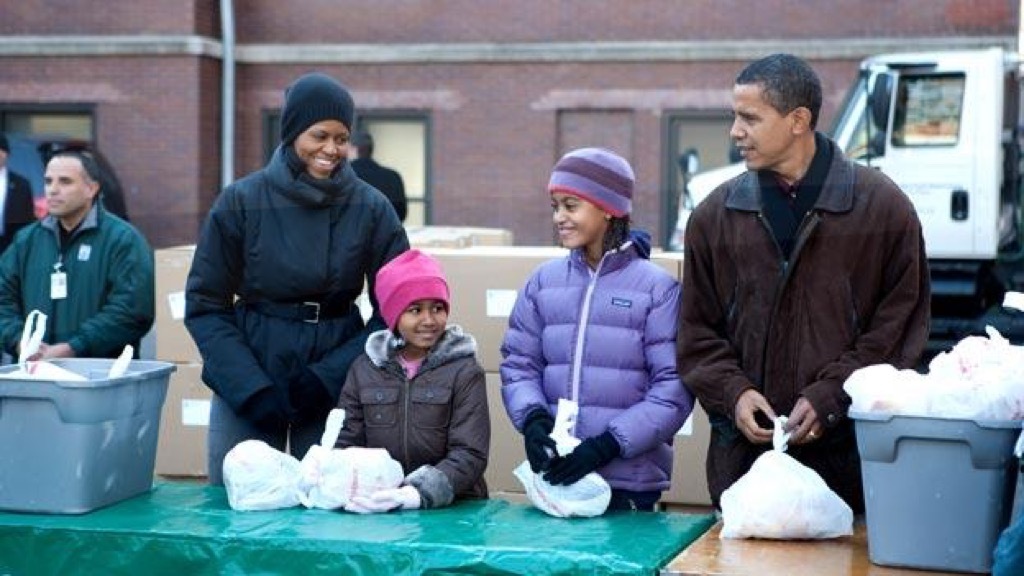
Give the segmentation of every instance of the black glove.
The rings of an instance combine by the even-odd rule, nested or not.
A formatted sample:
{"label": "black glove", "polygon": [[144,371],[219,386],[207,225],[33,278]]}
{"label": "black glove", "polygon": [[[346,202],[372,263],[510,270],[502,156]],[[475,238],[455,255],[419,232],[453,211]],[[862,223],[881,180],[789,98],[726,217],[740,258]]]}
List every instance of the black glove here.
{"label": "black glove", "polygon": [[300,377],[289,388],[289,400],[298,417],[320,417],[327,414],[335,405],[322,380],[310,368],[304,367]]}
{"label": "black glove", "polygon": [[586,439],[577,446],[571,453],[566,456],[554,459],[543,479],[554,485],[570,485],[580,480],[587,474],[594,471],[608,463],[619,455],[620,447],[613,435],[608,430],[600,435]]}
{"label": "black glove", "polygon": [[[553,428],[554,421],[546,409],[539,408],[533,410],[527,415],[523,428],[526,455],[532,471],[538,473],[546,469],[556,449],[556,442],[549,436]],[[551,454],[546,450],[551,449]]]}
{"label": "black glove", "polygon": [[245,401],[239,410],[239,415],[259,429],[267,431],[275,431],[287,426],[288,422],[288,416],[282,401],[273,385],[262,389]]}

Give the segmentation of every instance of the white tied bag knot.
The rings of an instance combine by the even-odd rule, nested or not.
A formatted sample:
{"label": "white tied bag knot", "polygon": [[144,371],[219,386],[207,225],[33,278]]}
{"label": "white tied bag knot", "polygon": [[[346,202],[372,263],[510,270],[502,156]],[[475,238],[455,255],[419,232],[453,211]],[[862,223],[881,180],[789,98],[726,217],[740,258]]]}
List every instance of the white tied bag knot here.
{"label": "white tied bag knot", "polygon": [[354,447],[339,449],[334,448],[344,422],[345,412],[340,409],[333,409],[328,417],[321,443],[311,447],[301,462],[300,501],[306,508],[337,509],[343,508],[355,497],[369,497],[379,490],[397,488],[405,477],[400,463],[393,459],[385,449]]}
{"label": "white tied bag knot", "polygon": [[852,535],[853,513],[849,506],[833,492],[816,472],[785,453],[789,437],[784,431],[785,417],[775,419],[773,449],[758,457],[749,471],[722,493],[721,502],[723,526],[720,534],[721,538],[810,539],[825,539]]}

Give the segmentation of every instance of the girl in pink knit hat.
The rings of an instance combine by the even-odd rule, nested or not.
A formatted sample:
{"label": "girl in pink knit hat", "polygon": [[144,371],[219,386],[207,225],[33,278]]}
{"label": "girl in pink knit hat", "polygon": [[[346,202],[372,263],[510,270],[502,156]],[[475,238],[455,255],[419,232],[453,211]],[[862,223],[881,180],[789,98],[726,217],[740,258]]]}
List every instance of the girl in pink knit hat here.
{"label": "girl in pink knit hat", "polygon": [[488,457],[490,430],[484,371],[476,359],[476,340],[456,325],[447,325],[450,302],[448,286],[437,259],[414,249],[401,254],[379,270],[374,290],[387,328],[369,335],[364,354],[354,362],[343,387],[338,406],[347,414],[336,448],[355,446],[385,448],[393,458],[401,463],[406,476],[400,488],[380,491],[367,498],[354,498],[345,508],[351,512],[372,513],[401,509],[434,508],[448,505],[458,498],[487,498],[487,490],[483,476]]}

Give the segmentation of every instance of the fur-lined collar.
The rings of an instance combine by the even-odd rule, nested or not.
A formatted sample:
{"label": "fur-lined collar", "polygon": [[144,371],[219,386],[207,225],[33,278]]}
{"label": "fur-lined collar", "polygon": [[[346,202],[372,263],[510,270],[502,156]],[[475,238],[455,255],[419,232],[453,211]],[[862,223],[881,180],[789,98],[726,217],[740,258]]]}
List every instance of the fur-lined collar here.
{"label": "fur-lined collar", "polygon": [[[476,339],[472,336],[465,333],[459,325],[447,325],[444,333],[440,339],[428,353],[420,370],[424,371],[460,358],[475,355],[477,348]],[[375,366],[382,367],[389,363],[398,364],[396,356],[399,349],[394,345],[397,339],[391,330],[379,330],[370,335],[365,345],[365,352]]]}

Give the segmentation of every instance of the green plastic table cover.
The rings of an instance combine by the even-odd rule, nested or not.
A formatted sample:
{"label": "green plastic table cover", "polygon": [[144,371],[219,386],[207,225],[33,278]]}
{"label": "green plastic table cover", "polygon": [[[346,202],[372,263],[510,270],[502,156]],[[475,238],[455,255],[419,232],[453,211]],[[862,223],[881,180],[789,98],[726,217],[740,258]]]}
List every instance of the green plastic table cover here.
{"label": "green plastic table cover", "polygon": [[611,512],[592,519],[561,519],[550,517],[530,506],[498,500],[461,502],[444,509],[365,515],[299,508],[261,512],[237,512],[229,507],[224,489],[189,482],[158,482],[151,492],[84,515],[74,516],[0,513],[0,574],[40,576],[50,574],[166,574],[175,576],[293,574],[549,574],[654,574],[713,525],[714,515],[700,514]]}

